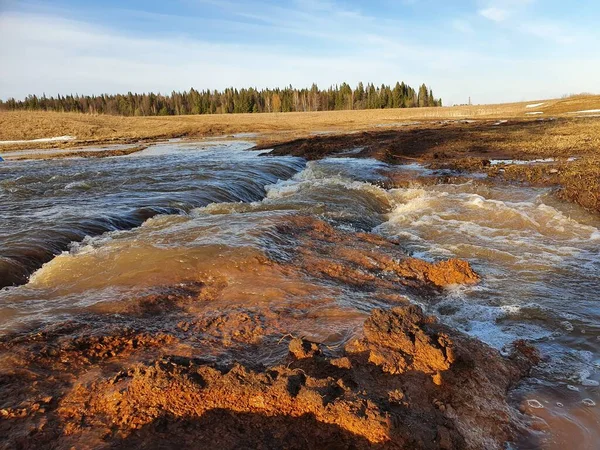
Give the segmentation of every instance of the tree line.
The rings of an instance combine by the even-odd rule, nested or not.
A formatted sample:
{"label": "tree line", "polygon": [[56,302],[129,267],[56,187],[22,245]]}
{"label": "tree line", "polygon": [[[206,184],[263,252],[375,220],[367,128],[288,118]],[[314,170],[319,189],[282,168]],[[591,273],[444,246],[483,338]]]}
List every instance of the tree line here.
{"label": "tree line", "polygon": [[173,92],[169,95],[149,93],[108,94],[87,96],[71,95],[52,97],[30,95],[23,100],[9,99],[5,101],[0,100],[0,110],[35,110],[130,116],[156,116],[202,114],[325,111],[341,110],[428,107],[442,106],[442,100],[434,98],[432,90],[423,83],[417,91],[403,82],[397,82],[393,88],[388,85],[375,86],[372,82],[365,86],[361,81],[354,90],[346,82],[321,91],[315,83],[311,88],[298,89],[291,87],[259,90],[255,88],[241,89],[228,88],[223,91],[198,90],[192,89],[182,92]]}

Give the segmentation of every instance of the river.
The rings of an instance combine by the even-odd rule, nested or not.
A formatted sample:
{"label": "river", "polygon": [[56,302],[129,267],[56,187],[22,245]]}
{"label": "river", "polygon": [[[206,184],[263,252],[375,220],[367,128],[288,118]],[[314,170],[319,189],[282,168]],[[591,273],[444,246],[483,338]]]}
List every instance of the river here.
{"label": "river", "polygon": [[[600,308],[597,301],[600,290],[600,219],[578,207],[555,199],[548,189],[496,183],[477,176],[452,184],[419,183],[418,178],[436,175],[418,165],[392,166],[370,159],[352,159],[352,152],[310,163],[295,157],[273,157],[249,150],[251,142],[218,141],[199,144],[186,142],[156,144],[134,155],[118,158],[7,162],[0,163],[0,287],[0,334],[81,318],[88,314],[129,320],[127,303],[164,287],[211,281],[217,292],[194,310],[206,316],[225,309],[239,311],[252,324],[281,332],[293,332],[333,346],[346,343],[372,309],[386,305],[390,295],[400,294],[446,323],[502,351],[517,338],[531,341],[542,353],[542,361],[510,396],[536,424],[531,433],[515,444],[515,448],[592,449],[600,439]],[[294,268],[288,248],[297,244],[298,236],[281,232],[282,223],[298,215],[317,218],[347,233],[372,232],[396,241],[407,254],[430,261],[457,257],[469,261],[482,280],[477,285],[452,287],[435,296],[420,296],[409,290],[394,292],[364,291],[350,284],[341,285],[314,271]],[[282,356],[267,344],[260,350],[225,345],[223,340],[202,337],[204,351],[217,359],[243,360],[254,365],[276,361]],[[407,187],[393,188],[390,180],[399,175],[415,181]]]}

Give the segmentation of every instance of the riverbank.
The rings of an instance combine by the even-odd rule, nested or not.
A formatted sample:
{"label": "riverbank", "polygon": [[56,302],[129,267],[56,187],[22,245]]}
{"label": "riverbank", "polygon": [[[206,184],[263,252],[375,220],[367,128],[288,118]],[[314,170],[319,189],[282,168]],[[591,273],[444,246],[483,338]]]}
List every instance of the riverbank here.
{"label": "riverbank", "polygon": [[420,163],[435,169],[453,169],[457,171],[480,172],[500,180],[525,182],[538,186],[556,187],[559,197],[600,213],[600,117],[563,117],[544,120],[463,121],[420,126],[402,130],[384,130],[332,136],[315,136],[272,145],[263,145],[256,148],[274,148],[271,154],[301,156],[310,160],[318,159],[355,149],[353,157],[373,158],[392,164]]}
{"label": "riverbank", "polygon": [[[600,109],[600,96],[576,96],[562,99],[491,105],[457,106],[451,107],[319,112],[255,114],[202,115],[159,117],[127,117],[47,112],[0,112],[0,151],[30,148],[66,148],[91,145],[120,144],[161,139],[184,138],[210,138],[243,134],[258,135],[260,145],[314,135],[386,129],[409,129],[420,126],[431,127],[441,122],[494,120],[494,122],[511,119],[533,120],[541,118],[564,117],[582,117],[596,114],[585,112]],[[7,143],[9,141],[34,141],[38,142]],[[47,142],[38,141],[45,138]]]}

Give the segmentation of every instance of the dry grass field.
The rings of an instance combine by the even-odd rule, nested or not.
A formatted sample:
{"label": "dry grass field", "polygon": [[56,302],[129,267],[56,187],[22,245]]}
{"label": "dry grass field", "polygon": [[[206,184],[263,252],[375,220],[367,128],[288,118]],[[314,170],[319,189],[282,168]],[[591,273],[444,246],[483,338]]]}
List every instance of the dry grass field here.
{"label": "dry grass field", "polygon": [[[117,142],[127,142],[178,137],[196,138],[229,135],[239,133],[260,133],[263,141],[283,141],[321,131],[334,132],[361,131],[387,127],[411,126],[410,122],[418,121],[427,124],[436,121],[475,119],[530,119],[562,116],[573,117],[585,114],[572,114],[577,111],[600,109],[600,96],[582,96],[563,99],[492,105],[451,107],[295,113],[213,115],[155,117],[124,117],[104,115],[87,115],[71,113],[37,112],[0,112],[0,141],[15,140],[28,140],[68,135],[77,138],[67,143],[24,143],[1,146],[2,151],[13,149],[62,147]],[[544,103],[535,109],[526,106]],[[545,114],[530,115],[537,111]]]}

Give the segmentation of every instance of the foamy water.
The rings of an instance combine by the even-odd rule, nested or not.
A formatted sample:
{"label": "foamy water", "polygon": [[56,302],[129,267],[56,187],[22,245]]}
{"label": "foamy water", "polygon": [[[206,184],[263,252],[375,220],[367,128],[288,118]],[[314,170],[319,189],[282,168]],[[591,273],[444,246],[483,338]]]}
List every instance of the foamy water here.
{"label": "foamy water", "polygon": [[469,260],[484,279],[478,286],[450,289],[445,298],[425,307],[444,321],[500,349],[521,338],[534,342],[545,359],[535,371],[534,377],[522,391],[529,402],[523,409],[551,424],[538,438],[535,448],[593,448],[598,437],[600,415],[586,399],[597,399],[599,375],[597,362],[600,355],[600,311],[596,292],[600,289],[599,221],[576,207],[557,202],[545,190],[520,187],[495,186],[489,187],[468,183],[462,185],[394,190],[390,192],[394,205],[388,221],[378,227],[377,231],[385,235],[402,238],[407,249],[417,256],[426,258],[457,257]]}

